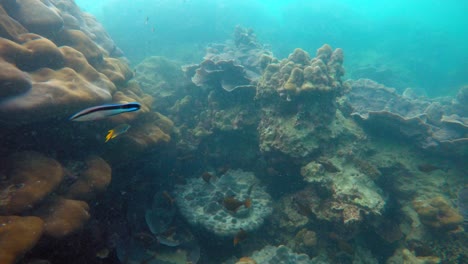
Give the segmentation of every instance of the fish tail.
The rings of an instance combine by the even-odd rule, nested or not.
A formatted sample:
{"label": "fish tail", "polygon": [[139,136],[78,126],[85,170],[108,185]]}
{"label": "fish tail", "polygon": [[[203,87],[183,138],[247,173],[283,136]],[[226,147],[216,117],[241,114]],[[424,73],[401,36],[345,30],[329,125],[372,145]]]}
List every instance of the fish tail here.
{"label": "fish tail", "polygon": [[106,134],[106,138],[105,142],[107,142],[111,139],[115,137],[114,134],[114,130],[109,130],[107,136]]}
{"label": "fish tail", "polygon": [[251,198],[247,198],[244,203],[244,205],[246,208],[250,208],[252,204]]}

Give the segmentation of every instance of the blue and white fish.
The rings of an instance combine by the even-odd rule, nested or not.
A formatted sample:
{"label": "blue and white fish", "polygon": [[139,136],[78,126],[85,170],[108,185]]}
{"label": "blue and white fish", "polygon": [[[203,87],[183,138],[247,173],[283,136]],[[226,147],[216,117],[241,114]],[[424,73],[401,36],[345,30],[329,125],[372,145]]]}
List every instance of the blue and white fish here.
{"label": "blue and white fish", "polygon": [[77,113],[70,117],[70,121],[89,121],[102,119],[123,113],[136,111],[141,108],[141,104],[134,102],[129,103],[117,104],[109,104],[103,105],[87,108]]}

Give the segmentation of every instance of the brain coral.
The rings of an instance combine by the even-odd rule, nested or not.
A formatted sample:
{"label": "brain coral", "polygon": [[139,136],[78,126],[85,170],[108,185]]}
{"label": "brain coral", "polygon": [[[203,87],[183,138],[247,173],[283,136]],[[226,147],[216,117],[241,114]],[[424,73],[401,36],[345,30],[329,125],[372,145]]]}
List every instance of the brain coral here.
{"label": "brain coral", "polygon": [[[258,185],[259,182],[252,172],[245,172],[241,170],[230,170],[216,181],[208,183],[201,178],[193,178],[184,185],[178,185],[176,193],[177,193],[176,200],[182,214],[188,221],[191,225],[200,226],[220,237],[235,235],[241,228],[247,231],[251,231],[256,229],[262,224],[264,219],[270,215],[272,211],[271,197],[266,193],[264,189]],[[250,208],[246,208],[242,206],[234,213],[230,212],[223,207],[222,202],[224,198],[233,195],[237,199],[242,201],[247,198],[251,198],[252,204]]]}

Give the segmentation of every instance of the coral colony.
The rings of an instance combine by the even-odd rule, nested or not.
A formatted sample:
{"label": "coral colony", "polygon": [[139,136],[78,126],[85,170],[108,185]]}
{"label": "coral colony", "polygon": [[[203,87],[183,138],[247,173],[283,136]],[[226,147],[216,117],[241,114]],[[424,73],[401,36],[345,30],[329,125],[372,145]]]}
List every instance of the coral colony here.
{"label": "coral colony", "polygon": [[[148,57],[132,70],[121,52],[100,24],[90,15],[83,12],[71,1],[45,1],[3,1],[0,7],[0,139],[0,263],[93,263],[97,259],[103,263],[251,263],[461,263],[468,258],[468,240],[463,228],[467,217],[468,99],[468,86],[462,87],[455,98],[429,98],[418,96],[410,89],[401,94],[369,79],[344,80],[344,50],[324,44],[315,53],[298,48],[281,60],[257,40],[253,29],[235,28],[232,40],[208,45],[206,57],[198,64],[183,65],[161,57]],[[97,121],[72,122],[67,119],[80,110],[103,104],[124,104],[136,101],[142,109]],[[123,125],[125,132],[105,144],[106,132]]]}

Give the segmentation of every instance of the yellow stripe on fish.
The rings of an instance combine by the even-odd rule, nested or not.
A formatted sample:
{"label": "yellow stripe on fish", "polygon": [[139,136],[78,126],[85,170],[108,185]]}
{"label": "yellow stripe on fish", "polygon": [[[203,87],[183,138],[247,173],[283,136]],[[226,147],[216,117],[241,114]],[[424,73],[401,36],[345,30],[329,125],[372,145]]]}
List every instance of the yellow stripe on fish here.
{"label": "yellow stripe on fish", "polygon": [[114,138],[118,136],[127,132],[130,127],[130,125],[126,124],[121,124],[108,131],[108,133],[106,136],[106,141],[104,142],[108,142],[109,140]]}

